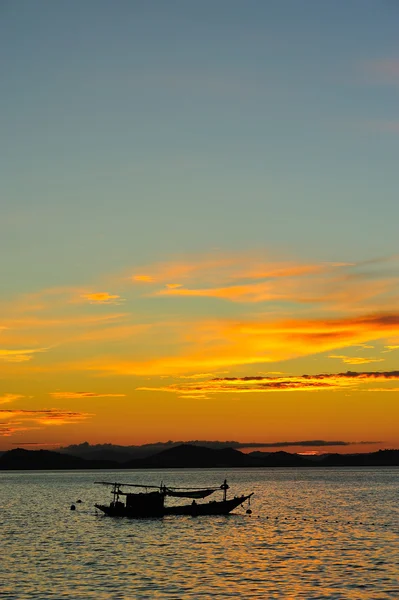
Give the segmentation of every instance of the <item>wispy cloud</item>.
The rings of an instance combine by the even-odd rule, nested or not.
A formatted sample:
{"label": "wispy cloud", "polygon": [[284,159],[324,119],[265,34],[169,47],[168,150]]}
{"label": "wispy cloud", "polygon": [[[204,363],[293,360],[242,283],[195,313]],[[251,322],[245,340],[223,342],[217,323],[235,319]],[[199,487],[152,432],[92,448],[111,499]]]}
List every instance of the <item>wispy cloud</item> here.
{"label": "wispy cloud", "polygon": [[46,426],[67,425],[80,423],[94,415],[90,413],[78,412],[54,409],[39,409],[35,410],[19,409],[0,409],[0,436],[8,437],[20,432],[34,430]]}
{"label": "wispy cloud", "polygon": [[156,296],[160,296],[199,297],[210,297],[223,299],[240,302],[257,302],[287,299],[285,295],[272,290],[274,286],[266,283],[260,284],[253,284],[229,286],[216,288],[192,289],[188,289],[176,284],[173,285],[167,284],[166,288],[153,293]]}
{"label": "wispy cloud", "polygon": [[154,281],[154,278],[150,275],[142,274],[132,275],[132,280],[133,282],[150,283]]}
{"label": "wispy cloud", "polygon": [[92,304],[108,304],[106,305],[115,304],[121,304],[124,300],[120,295],[114,294],[110,294],[107,292],[95,292],[91,293],[81,294],[82,298],[88,301]]}
{"label": "wispy cloud", "polygon": [[24,397],[23,395],[7,393],[1,396],[0,397],[0,404],[4,404],[8,403],[13,402],[20,399]]}
{"label": "wispy cloud", "polygon": [[60,442],[47,443],[37,442],[25,442],[18,441],[20,442],[15,442],[11,445],[23,447],[29,446],[30,447],[37,447],[41,448],[46,447],[52,447],[59,448],[61,444],[60,443]]}
{"label": "wispy cloud", "polygon": [[342,360],[343,363],[348,364],[357,365],[364,364],[368,364],[378,362],[382,362],[386,359],[382,358],[376,358],[356,356],[338,355],[329,355],[329,358],[338,359]]}
{"label": "wispy cloud", "polygon": [[116,359],[110,356],[98,357],[76,364],[74,368],[117,375],[181,375],[224,370],[240,365],[266,364],[316,354],[330,353],[344,347],[363,344],[370,340],[396,338],[399,334],[399,314],[380,314],[338,319],[294,319],[284,320],[262,319],[249,321],[219,319],[210,321],[182,322],[174,325],[173,334],[176,345],[164,356],[156,356],[155,348],[152,357],[140,358],[129,360],[123,357]]}
{"label": "wispy cloud", "polygon": [[33,358],[35,354],[45,352],[49,350],[49,348],[32,348],[30,349],[0,349],[0,360],[8,362],[24,362],[29,361]]}
{"label": "wispy cloud", "polygon": [[[144,327],[143,325],[129,325],[128,320],[130,316],[128,313],[116,313],[91,315],[87,314],[76,314],[76,309],[68,314],[68,304],[64,311],[56,314],[31,315],[24,312],[20,314],[15,313],[4,318],[7,323],[7,328],[1,337],[0,362],[17,363],[27,363],[40,353],[56,350],[53,354],[59,355],[59,348],[84,342],[120,339],[131,336]],[[46,361],[50,367],[50,362]]]}
{"label": "wispy cloud", "polygon": [[215,378],[207,381],[183,384],[177,383],[159,388],[143,386],[136,389],[140,391],[161,391],[184,395],[196,396],[197,394],[238,393],[252,393],[281,392],[329,390],[333,391],[345,388],[354,388],[376,382],[399,382],[399,371],[377,372],[358,372],[348,371],[341,373],[326,373],[311,375],[273,377],[257,376]]}
{"label": "wispy cloud", "polygon": [[[230,299],[238,301],[242,295],[242,301],[260,301],[265,298],[269,299],[271,294],[277,297],[282,296],[272,289],[273,280],[293,279],[310,276],[336,269],[338,265],[328,264],[298,264],[287,261],[262,261],[256,256],[249,253],[245,255],[219,255],[192,256],[190,260],[184,260],[167,261],[144,268],[148,274],[144,275],[136,274],[132,276],[132,282],[150,284],[150,295],[212,296]],[[160,284],[165,287],[159,289]],[[339,266],[349,266],[341,264]],[[250,290],[254,286],[254,291]]]}
{"label": "wispy cloud", "polygon": [[238,448],[273,448],[296,447],[311,447],[315,448],[326,447],[343,447],[355,445],[374,445],[384,443],[380,441],[345,441],[335,440],[331,441],[327,440],[302,440],[298,441],[290,441],[268,442],[264,443],[254,442],[247,443],[243,442],[239,443],[231,447]]}
{"label": "wispy cloud", "polygon": [[35,429],[37,429],[37,427],[23,427],[15,424],[7,423],[1,423],[0,421],[0,437],[9,437],[28,431]]}
{"label": "wispy cloud", "polygon": [[72,399],[88,399],[110,397],[125,397],[127,394],[119,393],[104,393],[81,391],[66,391],[62,392],[51,392],[50,396],[57,400]]}
{"label": "wispy cloud", "polygon": [[321,273],[332,268],[349,266],[354,263],[317,263],[311,264],[294,262],[287,260],[279,260],[263,259],[254,253],[230,254],[215,253],[204,255],[192,255],[189,260],[185,259],[177,259],[160,262],[145,266],[140,272],[132,275],[132,281],[144,283],[164,283],[194,281],[200,279],[216,282],[221,278],[226,280],[280,278],[300,276]]}
{"label": "wispy cloud", "polygon": [[[286,261],[261,261],[258,256],[248,254],[244,255],[192,257],[190,261],[168,261],[145,267],[146,275],[132,275],[132,282],[144,284],[145,295],[158,297],[213,298],[239,303],[295,303],[305,305],[320,305],[320,307],[347,310],[354,306],[372,302],[387,293],[399,293],[399,278],[397,273],[375,277],[375,260],[357,264],[352,262],[329,263],[325,262],[311,264]],[[388,264],[393,258],[385,259]]]}
{"label": "wispy cloud", "polygon": [[290,279],[282,281],[277,280],[216,287],[195,287],[187,288],[182,286],[174,287],[167,286],[162,289],[152,292],[152,296],[177,297],[203,297],[223,299],[233,302],[248,303],[273,302],[295,303],[305,305],[318,305],[321,309],[329,308],[349,310],[353,305],[366,303],[396,288],[398,282],[391,279],[387,279],[376,282],[372,286],[367,282],[354,278],[328,279],[324,277],[311,282],[307,279],[299,281]]}
{"label": "wispy cloud", "polygon": [[27,409],[0,409],[0,419],[6,418],[6,419],[18,417],[23,418],[42,419],[44,418],[54,420],[54,421],[59,419],[65,421],[69,420],[73,421],[85,419],[93,415],[89,413],[77,412],[55,409],[37,409],[33,410]]}
{"label": "wispy cloud", "polygon": [[[399,335],[399,319],[396,310],[399,300],[399,278],[397,256],[354,264],[350,261],[313,263],[262,257],[262,253],[224,254],[216,253],[161,262],[136,270],[129,280],[120,275],[120,284],[127,296],[131,293],[138,300],[133,311],[118,312],[107,306],[122,299],[122,293],[115,283],[83,289],[60,288],[26,296],[3,312],[0,357],[0,372],[15,373],[86,371],[104,375],[173,376],[193,376],[197,373],[215,373],[238,366],[259,365],[322,353],[349,358],[348,347],[382,340],[386,347],[395,345]],[[34,355],[54,348],[46,359],[32,361]],[[200,305],[204,298],[216,298],[215,302],[207,302],[206,313]],[[366,361],[356,357],[349,364],[362,364]],[[366,360],[381,361],[375,351],[375,356]],[[84,306],[85,302],[93,302],[97,307]],[[179,303],[172,302],[171,297],[180,297]],[[107,288],[115,291],[86,291]],[[158,299],[148,301],[149,295]],[[225,302],[230,302],[227,313]]]}

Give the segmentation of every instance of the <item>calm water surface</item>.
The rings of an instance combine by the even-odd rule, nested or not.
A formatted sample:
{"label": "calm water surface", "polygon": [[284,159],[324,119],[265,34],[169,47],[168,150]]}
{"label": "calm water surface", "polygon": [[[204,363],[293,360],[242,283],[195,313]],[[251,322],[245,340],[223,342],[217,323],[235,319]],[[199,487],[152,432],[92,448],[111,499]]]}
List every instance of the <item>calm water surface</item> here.
{"label": "calm water surface", "polygon": [[[171,599],[200,598],[372,599],[399,599],[399,469],[339,469],[321,470],[282,469],[278,470],[200,470],[97,472],[0,472],[0,533],[1,543],[0,598],[7,600],[167,598]],[[93,503],[109,501],[111,497],[106,487],[92,485],[98,479],[159,484],[161,480],[172,486],[218,486],[226,476],[234,494],[254,491],[251,516],[241,508],[228,517],[172,517],[142,520],[114,519],[97,514]],[[74,513],[69,506],[78,499],[83,499]]]}

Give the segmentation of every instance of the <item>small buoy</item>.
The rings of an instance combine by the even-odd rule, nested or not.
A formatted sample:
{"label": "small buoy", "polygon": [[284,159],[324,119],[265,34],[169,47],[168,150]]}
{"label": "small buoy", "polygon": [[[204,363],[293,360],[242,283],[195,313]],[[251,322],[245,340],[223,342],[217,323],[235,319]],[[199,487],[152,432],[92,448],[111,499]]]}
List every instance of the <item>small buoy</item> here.
{"label": "small buoy", "polygon": [[70,510],[74,511],[76,508],[74,504],[72,504],[70,508]]}
{"label": "small buoy", "polygon": [[252,514],[252,510],[251,509],[247,509],[246,511],[246,515],[247,514],[251,515]]}

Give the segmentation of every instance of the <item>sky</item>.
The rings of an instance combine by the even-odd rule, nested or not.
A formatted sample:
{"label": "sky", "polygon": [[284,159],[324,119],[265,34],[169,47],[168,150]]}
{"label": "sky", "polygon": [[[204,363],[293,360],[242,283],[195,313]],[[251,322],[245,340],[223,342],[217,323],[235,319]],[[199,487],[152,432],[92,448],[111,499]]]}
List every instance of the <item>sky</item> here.
{"label": "sky", "polygon": [[315,0],[201,0],[68,0],[2,0],[0,12],[0,449],[62,446],[78,443],[140,444],[170,440],[236,440],[243,443],[285,444],[287,450],[357,452],[399,447],[399,268],[398,227],[399,75],[398,4],[393,0],[348,0],[344,3]]}

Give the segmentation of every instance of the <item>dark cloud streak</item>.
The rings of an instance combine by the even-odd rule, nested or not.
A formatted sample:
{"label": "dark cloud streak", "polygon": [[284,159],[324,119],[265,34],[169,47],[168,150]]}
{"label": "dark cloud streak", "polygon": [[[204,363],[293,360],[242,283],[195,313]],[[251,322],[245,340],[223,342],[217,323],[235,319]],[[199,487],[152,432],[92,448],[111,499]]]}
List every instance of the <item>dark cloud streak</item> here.
{"label": "dark cloud streak", "polygon": [[384,442],[378,441],[343,441],[311,440],[303,441],[286,441],[271,443],[273,442],[261,443],[254,442],[248,443],[238,443],[234,448],[251,448],[255,447],[260,448],[271,448],[294,447],[294,446],[301,447],[322,447],[343,446],[360,445],[379,444]]}

